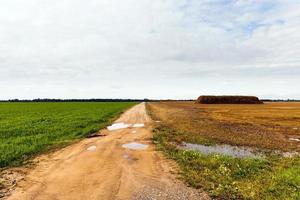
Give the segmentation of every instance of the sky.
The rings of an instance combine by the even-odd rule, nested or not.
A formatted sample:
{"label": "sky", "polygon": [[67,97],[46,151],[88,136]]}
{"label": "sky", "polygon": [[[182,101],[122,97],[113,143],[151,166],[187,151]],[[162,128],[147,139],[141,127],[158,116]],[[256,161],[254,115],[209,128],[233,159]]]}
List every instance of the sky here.
{"label": "sky", "polygon": [[283,98],[300,99],[300,0],[294,0],[97,0],[0,0],[0,99],[67,98],[142,98],[187,99],[196,98],[200,95],[255,95],[261,98]]}

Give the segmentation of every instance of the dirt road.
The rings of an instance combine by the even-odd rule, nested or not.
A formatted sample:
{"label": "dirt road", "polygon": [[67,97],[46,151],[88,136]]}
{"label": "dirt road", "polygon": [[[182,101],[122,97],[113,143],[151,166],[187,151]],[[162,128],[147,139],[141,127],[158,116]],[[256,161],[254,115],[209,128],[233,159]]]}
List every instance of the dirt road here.
{"label": "dirt road", "polygon": [[[36,159],[37,163],[35,167],[29,171],[24,180],[19,183],[16,189],[9,198],[11,200],[18,200],[41,199],[39,200],[58,199],[86,199],[90,200],[95,199],[101,200],[128,199],[207,199],[206,195],[198,190],[185,187],[172,173],[176,168],[174,164],[170,161],[166,160],[160,152],[155,151],[155,147],[151,144],[151,128],[154,122],[149,117],[146,112],[144,102],[129,110],[116,121],[128,124],[142,123],[146,126],[138,128],[128,128],[111,131],[105,130],[100,131],[107,136],[104,136],[87,139],[50,154],[42,156]],[[122,145],[131,142],[135,142],[147,145],[148,149],[133,150],[122,147]]]}

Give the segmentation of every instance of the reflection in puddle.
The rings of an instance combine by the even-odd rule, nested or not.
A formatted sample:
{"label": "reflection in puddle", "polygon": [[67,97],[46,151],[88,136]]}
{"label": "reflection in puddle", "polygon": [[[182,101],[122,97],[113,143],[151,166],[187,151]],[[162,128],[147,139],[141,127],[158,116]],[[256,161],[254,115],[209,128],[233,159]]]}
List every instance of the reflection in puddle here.
{"label": "reflection in puddle", "polygon": [[243,157],[260,157],[259,154],[256,154],[251,151],[254,151],[249,148],[233,146],[224,144],[220,145],[207,146],[198,144],[184,143],[182,145],[183,149],[190,150],[195,150],[200,152],[206,155],[211,154],[222,154],[240,158]]}
{"label": "reflection in puddle", "polygon": [[139,123],[135,124],[131,125],[133,124],[126,124],[122,122],[118,123],[116,123],[112,125],[107,127],[107,129],[111,131],[116,130],[123,129],[131,127],[136,128],[140,128],[146,126],[142,123]]}
{"label": "reflection in puddle", "polygon": [[89,151],[95,151],[97,147],[95,146],[91,146],[86,149]]}
{"label": "reflection in puddle", "polygon": [[120,123],[116,123],[112,125],[107,127],[107,129],[111,131],[114,130],[122,129],[130,127],[130,124],[126,124],[122,122]]}
{"label": "reflection in puddle", "polygon": [[148,148],[148,145],[143,144],[134,142],[130,142],[132,143],[123,144],[122,147],[124,148],[136,150],[144,150]]}
{"label": "reflection in puddle", "polygon": [[126,153],[124,154],[123,155],[124,160],[125,159],[129,159],[129,155]]}
{"label": "reflection in puddle", "polygon": [[142,123],[138,123],[136,124],[135,124],[131,127],[137,128],[144,127],[144,124]]}
{"label": "reflection in puddle", "polygon": [[289,140],[294,141],[300,142],[300,139],[296,138],[289,138]]}

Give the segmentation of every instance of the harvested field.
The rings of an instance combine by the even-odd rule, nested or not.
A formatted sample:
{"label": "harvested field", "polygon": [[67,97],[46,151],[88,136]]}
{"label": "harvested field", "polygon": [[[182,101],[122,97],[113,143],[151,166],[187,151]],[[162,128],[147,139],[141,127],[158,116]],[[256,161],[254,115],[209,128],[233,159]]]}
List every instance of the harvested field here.
{"label": "harvested field", "polygon": [[148,108],[153,113],[155,118],[174,128],[183,132],[174,139],[197,144],[199,140],[208,142],[247,146],[274,150],[291,151],[300,150],[300,143],[294,140],[289,140],[292,138],[296,139],[300,137],[300,103],[268,103],[256,105],[220,105],[196,104],[192,102],[163,102],[159,103],[149,103]]}
{"label": "harvested field", "polygon": [[[197,188],[202,188],[214,199],[247,199],[251,200],[266,199],[300,199],[300,156],[296,154],[286,153],[284,155],[272,150],[291,151],[299,151],[300,144],[298,140],[291,140],[288,138],[300,138],[300,103],[268,103],[261,105],[219,105],[195,104],[192,102],[162,102],[160,103],[148,103],[148,110],[153,119],[161,121],[154,130],[154,134],[153,139],[157,147],[178,163],[181,169],[181,175],[188,185]],[[257,151],[263,156],[235,156],[231,154],[225,154],[228,149],[208,154],[198,150],[201,147],[209,150],[223,146],[234,145],[256,147],[248,149],[269,149],[269,153]],[[193,143],[188,146],[198,148],[182,148],[185,143]],[[237,147],[233,146],[232,150],[240,149],[243,147]],[[221,143],[225,145],[216,145],[216,143]]]}
{"label": "harvested field", "polygon": [[253,96],[201,96],[197,99],[197,103],[206,104],[262,104],[263,102],[258,99],[260,98]]}

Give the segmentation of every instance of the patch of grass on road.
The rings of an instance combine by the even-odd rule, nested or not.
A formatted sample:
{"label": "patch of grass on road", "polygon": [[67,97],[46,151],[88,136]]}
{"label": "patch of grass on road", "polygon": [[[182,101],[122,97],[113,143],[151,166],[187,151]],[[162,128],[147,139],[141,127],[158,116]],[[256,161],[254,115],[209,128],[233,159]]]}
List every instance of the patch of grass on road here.
{"label": "patch of grass on road", "polygon": [[0,103],[0,168],[21,164],[26,159],[40,152],[44,151],[67,144],[77,139],[85,137],[90,134],[95,132],[104,127],[123,111],[136,103],[128,103],[124,102],[120,103],[72,103],[68,102],[66,103]]}
{"label": "patch of grass on road", "polygon": [[204,155],[198,152],[189,150],[182,150],[177,148],[176,138],[179,133],[175,130],[164,126],[159,126],[154,131],[154,141],[158,146],[162,150],[171,158],[177,161],[181,169],[182,176],[189,185],[198,188],[202,188],[210,194],[210,196],[216,199],[251,199],[255,200],[266,199],[286,199],[284,200],[300,199],[300,157],[288,158],[284,158],[276,156],[270,156],[265,159],[243,158],[236,158],[228,156],[213,154],[215,155]]}

